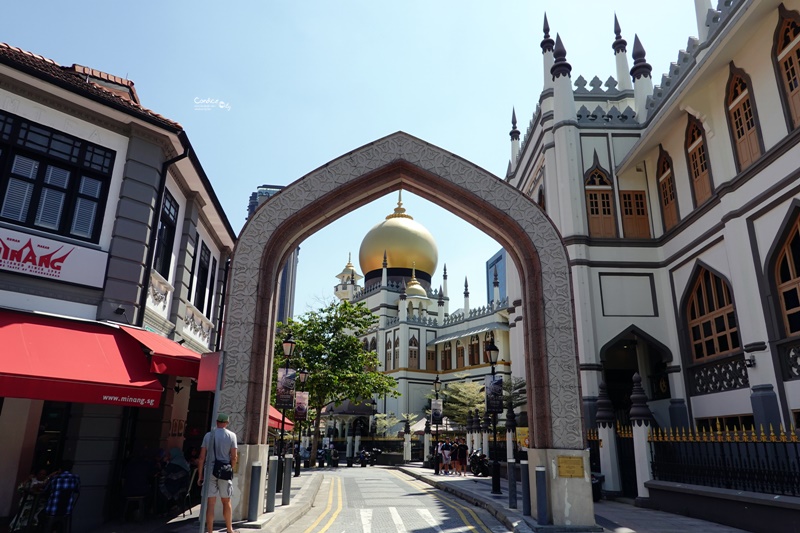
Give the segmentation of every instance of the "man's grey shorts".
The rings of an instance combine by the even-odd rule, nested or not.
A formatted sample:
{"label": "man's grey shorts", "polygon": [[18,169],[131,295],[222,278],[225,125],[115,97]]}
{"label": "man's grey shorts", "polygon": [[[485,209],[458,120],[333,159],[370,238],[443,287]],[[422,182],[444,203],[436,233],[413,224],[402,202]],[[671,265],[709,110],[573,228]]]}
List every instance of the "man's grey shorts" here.
{"label": "man's grey shorts", "polygon": [[217,478],[212,475],[210,478],[211,482],[208,488],[208,497],[232,498],[233,488],[232,480],[222,480]]}

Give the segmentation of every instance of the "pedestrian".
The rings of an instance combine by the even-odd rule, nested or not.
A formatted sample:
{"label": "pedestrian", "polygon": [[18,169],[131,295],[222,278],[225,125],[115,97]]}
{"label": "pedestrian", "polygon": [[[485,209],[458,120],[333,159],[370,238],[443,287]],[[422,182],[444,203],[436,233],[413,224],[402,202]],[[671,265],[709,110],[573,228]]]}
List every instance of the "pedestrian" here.
{"label": "pedestrian", "polygon": [[[238,458],[237,441],[236,434],[227,429],[229,418],[228,414],[220,413],[217,418],[215,429],[209,432],[204,436],[198,461],[198,485],[203,485],[205,472],[204,468],[206,460],[212,461],[214,467],[213,472],[217,471],[216,466],[229,465],[234,469]],[[235,533],[232,527],[232,508],[231,499],[233,491],[232,479],[220,479],[212,473],[207,493],[206,523],[207,533],[213,533],[214,510],[217,496],[221,499],[227,533]],[[212,443],[213,438],[213,446],[209,455],[208,451]]]}
{"label": "pedestrian", "polygon": [[457,454],[459,463],[461,470],[458,474],[462,476],[467,476],[468,449],[465,438],[461,438],[458,443],[457,450]]}
{"label": "pedestrian", "polygon": [[74,466],[73,461],[63,460],[59,471],[49,479],[43,492],[48,495],[44,511],[44,523],[43,532],[51,533],[56,526],[58,531],[62,531],[64,525],[72,513],[74,504],[80,491],[80,477],[71,472]]}
{"label": "pedestrian", "polygon": [[447,437],[441,449],[442,454],[444,475],[450,475],[451,471],[451,459],[452,447],[449,436]]}

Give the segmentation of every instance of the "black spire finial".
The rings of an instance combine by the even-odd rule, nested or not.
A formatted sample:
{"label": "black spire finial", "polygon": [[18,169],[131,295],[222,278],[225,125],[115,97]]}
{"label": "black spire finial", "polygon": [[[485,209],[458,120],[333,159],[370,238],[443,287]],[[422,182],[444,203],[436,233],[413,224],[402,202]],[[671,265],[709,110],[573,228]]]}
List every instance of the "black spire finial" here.
{"label": "black spire finial", "polygon": [[443,273],[443,279],[446,280],[447,280],[447,269],[446,264],[444,264]]}
{"label": "black spire finial", "polygon": [[566,59],[566,50],[560,38],[560,35],[556,34],[556,41],[554,51],[554,56],[555,60],[553,65],[551,68],[551,74],[554,80],[561,76],[570,77],[571,66]]}
{"label": "black spire finial", "polygon": [[520,138],[520,132],[517,128],[517,121],[515,113],[515,108],[512,107],[512,129],[510,132],[510,136],[512,141],[518,141]]}
{"label": "black spire finial", "polygon": [[615,40],[612,45],[615,54],[622,53],[626,52],[627,41],[621,37],[621,30],[616,14],[614,16],[614,24]]}
{"label": "black spire finial", "polygon": [[465,282],[464,286],[465,288],[464,295],[465,297],[469,297],[468,282],[466,276],[465,278]]}
{"label": "black spire finial", "polygon": [[401,300],[405,300],[407,299],[406,286],[405,279],[403,279],[401,285],[401,291],[400,298]]}
{"label": "black spire finial", "polygon": [[387,257],[387,253],[385,249],[384,251],[382,267],[385,268],[389,267],[388,266]]}
{"label": "black spire finial", "polygon": [[605,383],[601,382],[599,385],[599,390],[597,402],[597,409],[595,419],[597,424],[601,427],[613,427],[615,420],[612,402],[610,400]]}
{"label": "black spire finial", "polygon": [[444,305],[444,299],[442,286],[440,285],[439,291],[438,306],[440,306],[440,307]]}
{"label": "black spire finial", "polygon": [[651,77],[652,67],[646,61],[645,57],[646,53],[637,35],[635,35],[632,56],[634,60],[634,64],[630,71],[630,74],[634,80],[636,80],[642,77]]}
{"label": "black spire finial", "polygon": [[499,287],[499,281],[497,269],[497,267],[495,264],[494,271],[494,276],[493,283],[493,287]]}
{"label": "black spire finial", "polygon": [[543,27],[544,37],[540,44],[543,54],[548,52],[552,52],[553,48],[554,42],[549,33],[550,29],[546,14],[545,12],[544,18],[544,22]]}
{"label": "black spire finial", "polygon": [[648,399],[641,384],[642,379],[638,372],[633,375],[633,385],[631,398],[630,420],[640,426],[644,423],[649,423],[653,418],[652,413],[647,404]]}

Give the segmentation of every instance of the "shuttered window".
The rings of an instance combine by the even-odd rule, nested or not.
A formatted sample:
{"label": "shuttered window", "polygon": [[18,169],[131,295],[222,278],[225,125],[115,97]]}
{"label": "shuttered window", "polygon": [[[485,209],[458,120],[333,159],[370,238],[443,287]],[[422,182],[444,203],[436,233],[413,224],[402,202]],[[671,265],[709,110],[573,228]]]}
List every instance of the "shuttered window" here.
{"label": "shuttered window", "polygon": [[754,163],[761,155],[761,149],[755,117],[755,112],[749,87],[744,77],[739,74],[734,74],[728,86],[728,95],[727,99],[728,117],[734,141],[736,156],[740,171],[744,170]]}
{"label": "shuttered window", "polygon": [[411,369],[419,369],[419,343],[416,336],[412,336],[409,342],[409,358],[408,367]]}
{"label": "shuttered window", "polygon": [[776,46],[776,58],[781,77],[781,86],[793,129],[800,126],[800,25],[798,21],[799,17],[796,11],[785,11],[781,9],[781,19],[779,23],[778,36]]}
{"label": "shuttered window", "polygon": [[800,335],[800,217],[795,222],[786,241],[779,252],[776,268],[775,277],[780,300],[781,312],[786,336],[793,336]]}
{"label": "shuttered window", "polygon": [[666,152],[661,149],[657,165],[658,173],[660,202],[664,226],[664,230],[667,231],[676,225],[679,219],[673,172],[671,160]]}
{"label": "shuttered window", "polygon": [[598,168],[594,167],[587,174],[585,181],[585,190],[589,231],[590,237],[617,237],[613,206],[611,182],[605,172]]}
{"label": "shuttered window", "polygon": [[686,133],[686,144],[687,158],[695,203],[695,207],[699,206],[706,202],[712,195],[712,186],[704,133],[700,122],[694,117],[690,115]]}
{"label": "shuttered window", "polygon": [[622,219],[624,236],[627,238],[650,238],[650,226],[647,208],[646,195],[645,191],[620,191],[620,195],[622,206]]}
{"label": "shuttered window", "polygon": [[741,346],[736,315],[731,296],[730,289],[726,281],[705,268],[699,268],[690,296],[687,310],[688,328],[693,359],[697,362],[702,362],[709,359],[727,355],[739,350]]}

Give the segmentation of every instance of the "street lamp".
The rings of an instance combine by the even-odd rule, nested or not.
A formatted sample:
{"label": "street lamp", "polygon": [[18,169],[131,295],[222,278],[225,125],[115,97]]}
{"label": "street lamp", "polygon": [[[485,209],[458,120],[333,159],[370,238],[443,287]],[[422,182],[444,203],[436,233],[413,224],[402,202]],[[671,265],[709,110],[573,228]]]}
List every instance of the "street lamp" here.
{"label": "street lamp", "polygon": [[[434,474],[437,475],[440,473],[439,466],[438,446],[439,442],[439,417],[436,417],[435,422],[435,427],[434,458]],[[438,373],[433,384],[435,393],[435,399],[438,400],[441,387],[441,382]]]}
{"label": "street lamp", "polygon": [[[282,491],[283,467],[285,423],[285,408],[281,407],[281,428],[278,451],[278,457],[279,457],[277,473],[277,486],[276,490],[279,492]],[[296,343],[292,338],[291,333],[289,333],[282,343],[282,346],[285,358],[285,368],[287,374],[289,367],[289,362],[294,352]]]}
{"label": "street lamp", "polygon": [[[497,457],[498,453],[497,448],[497,413],[492,413],[491,416],[493,436],[493,448],[492,452],[493,457],[492,466],[492,494],[502,494],[500,487],[500,466]],[[498,361],[499,351],[498,347],[494,343],[492,339],[485,345],[485,352],[489,359],[491,367],[491,383],[493,387],[495,379],[495,367]],[[487,388],[486,395],[490,395],[490,390]],[[489,406],[487,401],[487,407]]]}
{"label": "street lamp", "polygon": [[370,405],[371,405],[372,420],[370,424],[370,430],[371,442],[373,450],[376,448],[375,443],[375,432],[377,424],[376,416],[378,411],[378,407],[375,398],[373,398]]}
{"label": "street lamp", "polygon": [[[300,468],[302,440],[302,429],[303,421],[299,419],[298,424],[298,440],[297,455],[295,458],[295,472],[294,477],[300,477]],[[305,390],[305,384],[308,378],[309,373],[306,369],[298,371],[298,379],[300,383],[301,392]]]}

